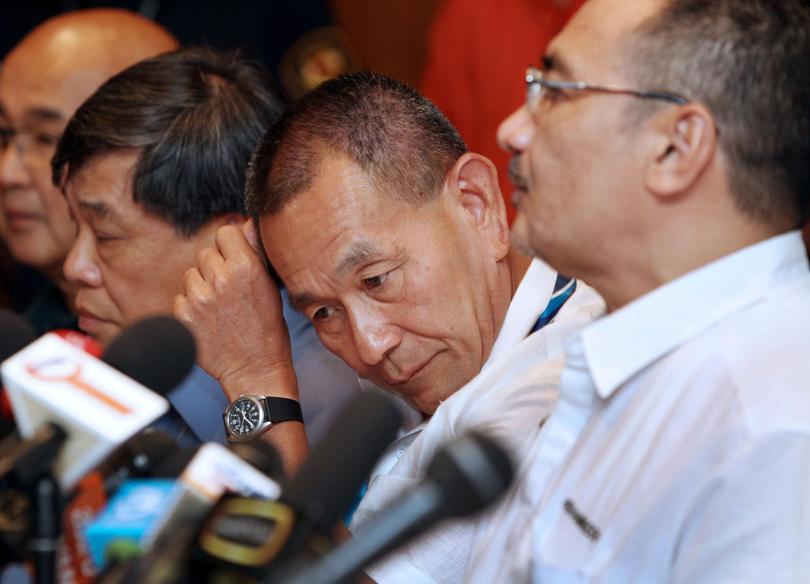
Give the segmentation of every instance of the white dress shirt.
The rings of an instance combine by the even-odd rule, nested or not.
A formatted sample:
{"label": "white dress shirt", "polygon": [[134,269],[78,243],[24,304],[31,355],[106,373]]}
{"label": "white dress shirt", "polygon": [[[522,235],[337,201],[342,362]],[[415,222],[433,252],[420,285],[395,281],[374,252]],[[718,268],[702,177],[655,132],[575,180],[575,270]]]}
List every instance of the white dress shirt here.
{"label": "white dress shirt", "polygon": [[[524,448],[556,402],[566,339],[604,311],[603,301],[594,291],[581,283],[553,320],[538,332],[526,337],[546,306],[553,291],[556,273],[543,263],[535,260],[523,279],[510,306],[492,354],[479,375],[441,404],[419,433],[413,433],[393,445],[390,456],[373,472],[368,491],[356,513],[350,527],[353,532],[361,532],[364,525],[408,490],[419,483],[438,448],[452,438],[471,428],[477,428],[494,437],[515,453]],[[366,571],[376,581],[382,583],[458,582],[462,580],[475,527],[475,519],[445,522]]]}
{"label": "white dress shirt", "polygon": [[805,248],[797,231],[750,246],[669,283],[587,327],[571,339],[561,383],[560,403],[536,437],[518,486],[477,532],[466,576],[470,582],[619,583],[778,583],[810,582],[810,276]]}

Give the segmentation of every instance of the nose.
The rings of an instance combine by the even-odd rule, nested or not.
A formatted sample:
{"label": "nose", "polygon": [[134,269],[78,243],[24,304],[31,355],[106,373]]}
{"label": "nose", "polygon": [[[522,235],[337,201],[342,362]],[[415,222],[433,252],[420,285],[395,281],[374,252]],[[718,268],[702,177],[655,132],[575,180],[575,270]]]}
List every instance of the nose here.
{"label": "nose", "polygon": [[514,112],[505,120],[500,125],[497,132],[497,140],[500,147],[508,152],[522,153],[528,148],[534,136],[536,128],[534,121],[526,106],[525,105]]}
{"label": "nose", "polygon": [[30,174],[25,166],[23,162],[22,157],[15,144],[11,142],[4,150],[0,151],[0,187],[5,188],[9,188],[17,186],[27,186],[30,181]]}
{"label": "nose", "polygon": [[388,322],[381,314],[366,309],[361,313],[349,317],[352,323],[354,342],[360,360],[367,366],[373,367],[380,363],[386,356],[401,343],[402,337],[401,330],[395,325]]}
{"label": "nose", "polygon": [[101,285],[102,281],[101,274],[96,257],[94,246],[92,239],[92,235],[83,232],[87,230],[80,229],[77,237],[74,241],[65,261],[63,269],[66,278],[71,282],[80,286],[93,287],[97,287]]}

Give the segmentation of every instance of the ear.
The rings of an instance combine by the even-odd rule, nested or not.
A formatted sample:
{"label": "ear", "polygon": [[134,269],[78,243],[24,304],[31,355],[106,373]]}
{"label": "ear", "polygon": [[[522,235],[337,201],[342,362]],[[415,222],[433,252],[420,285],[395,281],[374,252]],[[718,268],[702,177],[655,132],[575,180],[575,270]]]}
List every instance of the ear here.
{"label": "ear", "polygon": [[697,103],[690,103],[678,108],[673,108],[662,115],[657,116],[655,123],[657,131],[652,155],[645,174],[645,184],[649,191],[660,198],[674,197],[690,190],[698,181],[714,159],[717,148],[717,129],[712,114],[704,105]]}
{"label": "ear", "polygon": [[463,215],[465,221],[494,245],[499,261],[509,251],[510,238],[504,200],[498,182],[497,171],[490,160],[476,153],[466,153],[458,159],[448,174],[445,183],[445,191]]}

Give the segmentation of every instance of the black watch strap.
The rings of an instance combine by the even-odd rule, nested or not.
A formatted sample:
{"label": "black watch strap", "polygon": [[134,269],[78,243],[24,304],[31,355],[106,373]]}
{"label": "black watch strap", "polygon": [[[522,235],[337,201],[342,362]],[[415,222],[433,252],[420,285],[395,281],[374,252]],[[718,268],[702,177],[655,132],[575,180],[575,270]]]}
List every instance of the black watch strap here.
{"label": "black watch strap", "polygon": [[268,420],[273,424],[289,421],[294,421],[303,422],[302,410],[299,402],[293,399],[278,397],[263,397]]}

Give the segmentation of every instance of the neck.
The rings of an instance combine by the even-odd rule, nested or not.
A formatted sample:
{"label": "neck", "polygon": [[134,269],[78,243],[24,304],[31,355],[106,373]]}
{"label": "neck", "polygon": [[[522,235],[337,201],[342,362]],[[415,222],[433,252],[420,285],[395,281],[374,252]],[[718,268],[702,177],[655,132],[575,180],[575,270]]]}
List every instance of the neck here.
{"label": "neck", "polygon": [[492,313],[494,318],[493,328],[494,334],[493,342],[497,337],[503,325],[506,314],[519,286],[523,279],[531,263],[532,258],[520,254],[512,249],[510,250],[505,258],[504,265],[507,273],[502,275],[502,285],[501,292],[496,295]]}
{"label": "neck", "polygon": [[633,253],[626,253],[627,262],[615,261],[604,274],[596,275],[589,282],[604,298],[609,312],[615,311],[646,294],[678,278],[735,252],[787,231],[749,222],[744,229],[703,229],[689,228],[685,226],[659,230],[659,235],[678,233],[676,238],[657,237],[657,241],[633,245]]}
{"label": "neck", "polygon": [[511,278],[511,286],[510,301],[515,295],[517,289],[522,281],[532,261],[532,258],[523,255],[511,249],[507,258],[507,265],[509,266]]}

